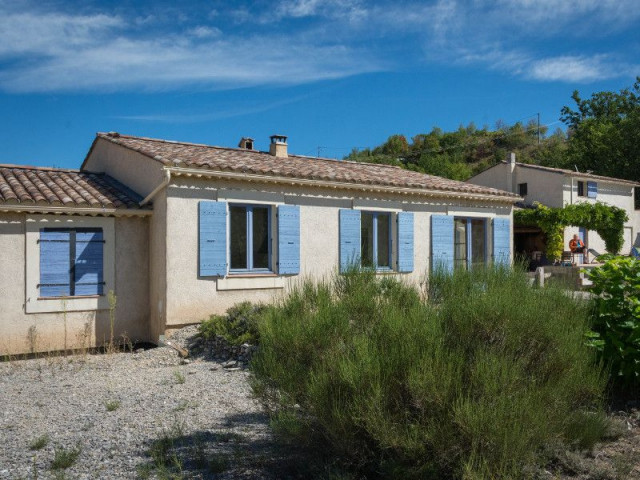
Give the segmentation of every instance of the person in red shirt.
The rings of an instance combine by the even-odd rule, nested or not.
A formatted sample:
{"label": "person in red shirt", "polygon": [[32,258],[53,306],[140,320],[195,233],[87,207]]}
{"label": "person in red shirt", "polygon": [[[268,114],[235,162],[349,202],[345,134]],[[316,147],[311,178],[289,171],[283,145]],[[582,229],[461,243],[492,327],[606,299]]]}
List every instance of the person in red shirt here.
{"label": "person in red shirt", "polygon": [[585,245],[583,241],[579,238],[578,234],[574,234],[573,238],[570,240],[569,245],[570,251],[573,253],[584,253],[585,249]]}

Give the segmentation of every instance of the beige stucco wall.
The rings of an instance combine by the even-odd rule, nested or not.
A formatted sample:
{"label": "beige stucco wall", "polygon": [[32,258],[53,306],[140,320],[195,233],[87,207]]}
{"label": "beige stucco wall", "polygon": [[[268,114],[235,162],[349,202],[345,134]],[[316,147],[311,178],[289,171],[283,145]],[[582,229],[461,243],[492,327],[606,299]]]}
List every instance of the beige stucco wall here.
{"label": "beige stucco wall", "polygon": [[[88,347],[99,345],[110,336],[109,310],[103,310],[25,314],[26,288],[25,265],[26,239],[26,214],[1,213],[0,218],[0,298],[2,303],[0,307],[0,355],[16,354]],[[132,340],[149,340],[148,289],[148,220],[144,218],[115,218],[115,280],[115,291],[117,299],[114,329],[117,337],[125,333]]]}
{"label": "beige stucco wall", "polygon": [[[433,201],[397,195],[380,194],[353,198],[353,191],[273,185],[176,177],[172,177],[172,181],[166,191],[166,267],[166,318],[157,318],[158,328],[165,321],[167,329],[200,321],[214,313],[223,313],[234,304],[242,301],[263,302],[271,301],[304,278],[327,278],[337,272],[339,264],[339,210],[343,208],[356,208],[368,210],[414,211],[414,273],[396,275],[417,283],[424,281],[429,268],[430,246],[430,217],[432,213],[492,218],[496,215],[510,217],[512,212],[511,205],[478,207],[478,203]],[[212,277],[198,277],[198,203],[202,200],[220,200],[248,203],[289,204],[300,205],[301,275],[245,278],[229,276],[223,279]],[[274,246],[277,241],[274,222]],[[156,206],[160,203],[154,200]]]}
{"label": "beige stucco wall", "polygon": [[524,167],[517,165],[514,172],[514,192],[518,184],[523,183],[527,183],[528,194],[524,198],[524,204],[531,204],[538,202],[551,207],[562,207],[564,196],[564,179],[563,175],[551,172]]}
{"label": "beige stucco wall", "polygon": [[503,163],[500,163],[482,172],[467,180],[468,183],[494,188],[510,192],[513,192],[511,169],[511,165]]}
{"label": "beige stucco wall", "polygon": [[84,170],[101,173],[106,173],[119,181],[143,197],[145,197],[155,189],[163,180],[163,175],[161,163],[146,156],[98,137],[83,166]]}

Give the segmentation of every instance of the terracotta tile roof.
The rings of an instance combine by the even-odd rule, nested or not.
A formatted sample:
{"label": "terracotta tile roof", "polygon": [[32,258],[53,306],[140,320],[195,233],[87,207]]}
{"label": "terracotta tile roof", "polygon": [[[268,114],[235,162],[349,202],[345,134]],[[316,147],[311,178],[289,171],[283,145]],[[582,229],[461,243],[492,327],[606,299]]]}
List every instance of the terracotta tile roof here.
{"label": "terracotta tile roof", "polygon": [[104,174],[62,169],[0,164],[0,204],[53,206],[119,209],[140,209],[138,203],[142,198],[114,179]]}
{"label": "terracotta tile roof", "polygon": [[[516,165],[520,167],[556,173],[575,177],[605,181],[616,183],[625,184],[633,186],[640,186],[640,184],[636,181],[592,174],[585,172],[577,172],[573,170],[550,167],[532,164],[528,164],[517,162]],[[502,163],[508,163],[503,161]]]}
{"label": "terracotta tile roof", "polygon": [[123,135],[113,132],[96,134],[100,138],[140,153],[170,167],[183,167],[301,179],[392,187],[434,190],[496,196],[517,200],[518,196],[508,192],[416,172],[393,166],[292,155],[285,158],[274,156],[266,152],[179,142]]}

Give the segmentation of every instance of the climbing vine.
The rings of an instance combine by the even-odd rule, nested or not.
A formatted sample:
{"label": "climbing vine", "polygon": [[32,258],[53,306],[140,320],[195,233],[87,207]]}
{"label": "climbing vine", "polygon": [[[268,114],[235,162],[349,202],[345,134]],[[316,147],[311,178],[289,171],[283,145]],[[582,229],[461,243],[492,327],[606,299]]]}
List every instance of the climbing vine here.
{"label": "climbing vine", "polygon": [[604,241],[607,251],[611,253],[618,253],[622,247],[623,243],[624,224],[628,219],[626,212],[620,208],[598,202],[594,203],[581,203],[569,205],[562,208],[549,207],[536,203],[535,208],[518,210],[514,211],[514,222],[519,225],[538,226],[545,234],[547,238],[547,259],[556,260],[560,258],[564,249],[564,238],[563,233],[566,226],[582,227],[588,230],[596,231]]}

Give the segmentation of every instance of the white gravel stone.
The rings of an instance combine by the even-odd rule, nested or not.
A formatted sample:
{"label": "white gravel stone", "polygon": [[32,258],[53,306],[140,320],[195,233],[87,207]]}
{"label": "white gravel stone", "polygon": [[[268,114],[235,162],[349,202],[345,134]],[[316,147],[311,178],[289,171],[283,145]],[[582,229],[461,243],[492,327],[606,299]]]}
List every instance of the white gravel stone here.
{"label": "white gravel stone", "polygon": [[[56,472],[49,469],[57,447],[68,449],[79,446],[81,451],[76,463],[65,471],[65,478],[92,479],[115,478],[136,478],[138,466],[150,463],[148,452],[150,444],[168,434],[179,433],[188,440],[199,436],[204,439],[206,455],[225,455],[233,461],[223,473],[216,474],[187,465],[183,472],[184,478],[271,478],[269,474],[242,460],[254,454],[262,458],[269,453],[271,438],[267,417],[252,396],[247,380],[248,372],[243,369],[222,369],[216,363],[200,358],[190,359],[190,363],[182,362],[176,351],[167,346],[138,353],[93,354],[41,358],[0,363],[0,479],[34,478],[43,479],[54,478]],[[187,348],[195,330],[193,326],[175,333],[170,339]],[[39,450],[30,450],[30,444],[43,434],[49,437],[48,445]],[[116,409],[108,411],[107,402],[120,402]]]}

